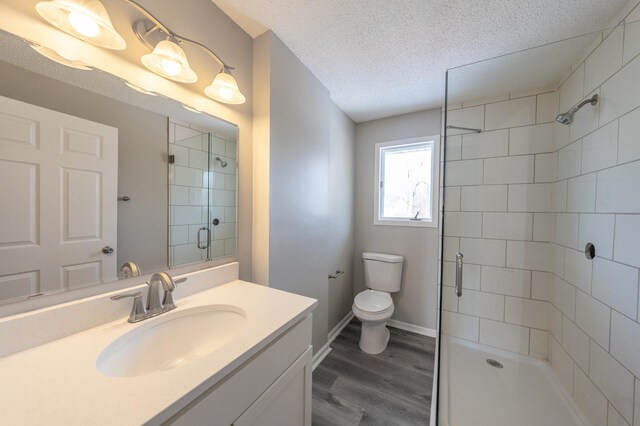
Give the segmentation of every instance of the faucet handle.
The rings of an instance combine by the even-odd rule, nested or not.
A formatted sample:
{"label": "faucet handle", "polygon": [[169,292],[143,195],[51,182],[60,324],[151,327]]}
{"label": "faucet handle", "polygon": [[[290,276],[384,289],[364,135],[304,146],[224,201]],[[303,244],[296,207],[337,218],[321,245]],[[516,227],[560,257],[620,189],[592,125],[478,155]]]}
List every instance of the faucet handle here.
{"label": "faucet handle", "polygon": [[146,318],[147,311],[142,301],[142,292],[136,292],[132,293],[126,293],[112,296],[110,300],[119,300],[132,297],[134,301],[131,312],[129,317],[128,322],[133,323],[141,321]]}

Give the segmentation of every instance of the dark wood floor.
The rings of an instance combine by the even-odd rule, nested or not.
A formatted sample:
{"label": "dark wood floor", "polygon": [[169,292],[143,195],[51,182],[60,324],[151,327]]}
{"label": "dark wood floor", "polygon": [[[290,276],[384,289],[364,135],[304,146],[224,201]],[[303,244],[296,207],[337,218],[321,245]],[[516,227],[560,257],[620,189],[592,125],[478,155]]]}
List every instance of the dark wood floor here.
{"label": "dark wood floor", "polygon": [[385,351],[378,355],[370,355],[361,351],[358,345],[360,333],[360,321],[353,319],[331,345],[332,351],[313,372],[313,426],[391,425],[395,426],[408,425],[428,425],[430,415],[435,346],[435,339],[389,327],[391,338]]}

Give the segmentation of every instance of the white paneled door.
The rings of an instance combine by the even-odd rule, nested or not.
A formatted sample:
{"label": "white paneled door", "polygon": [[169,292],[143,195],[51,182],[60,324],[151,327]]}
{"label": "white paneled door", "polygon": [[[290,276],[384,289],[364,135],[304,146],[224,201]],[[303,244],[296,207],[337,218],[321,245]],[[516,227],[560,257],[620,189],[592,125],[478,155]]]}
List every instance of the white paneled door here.
{"label": "white paneled door", "polygon": [[[117,219],[117,158],[118,140],[117,129],[0,96],[0,302],[24,298],[32,294],[56,292],[99,283],[116,279]],[[103,252],[106,247],[114,248],[110,255]]]}

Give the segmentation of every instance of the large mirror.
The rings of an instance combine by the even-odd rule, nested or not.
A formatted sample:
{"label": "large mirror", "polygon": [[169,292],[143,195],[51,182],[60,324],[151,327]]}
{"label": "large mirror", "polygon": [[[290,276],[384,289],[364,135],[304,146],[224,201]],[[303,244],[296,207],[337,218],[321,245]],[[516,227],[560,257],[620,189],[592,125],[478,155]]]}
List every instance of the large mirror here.
{"label": "large mirror", "polygon": [[181,104],[167,98],[142,93],[126,85],[118,78],[96,70],[81,70],[60,65],[43,57],[24,41],[6,32],[0,32],[0,219],[0,304],[107,283],[136,273],[146,274],[187,264],[225,258],[233,259],[237,251],[237,126],[214,117],[185,109]]}

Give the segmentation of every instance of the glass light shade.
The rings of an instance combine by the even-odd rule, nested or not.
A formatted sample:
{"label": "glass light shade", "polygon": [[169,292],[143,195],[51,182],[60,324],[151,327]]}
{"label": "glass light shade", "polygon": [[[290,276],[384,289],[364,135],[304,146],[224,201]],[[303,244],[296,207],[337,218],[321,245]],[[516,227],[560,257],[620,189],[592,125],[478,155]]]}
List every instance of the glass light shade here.
{"label": "glass light shade", "polygon": [[66,56],[54,50],[47,47],[36,45],[30,45],[34,50],[43,56],[57,63],[73,68],[81,70],[91,70],[86,64],[82,62]]}
{"label": "glass light shade", "polygon": [[57,28],[79,39],[101,47],[116,50],[122,50],[126,48],[126,43],[114,28],[103,4],[98,0],[53,0],[36,3],[36,10],[42,17]]}
{"label": "glass light shade", "polygon": [[157,44],[152,53],[142,56],[142,62],[148,69],[157,74],[174,81],[185,83],[192,83],[197,81],[197,77],[194,71],[190,67],[183,49],[176,43],[170,40],[163,40]]}
{"label": "glass light shade", "polygon": [[236,80],[230,73],[223,69],[215,78],[211,85],[205,88],[205,94],[209,97],[221,103],[234,104],[243,104],[246,100],[244,95],[239,90]]}

